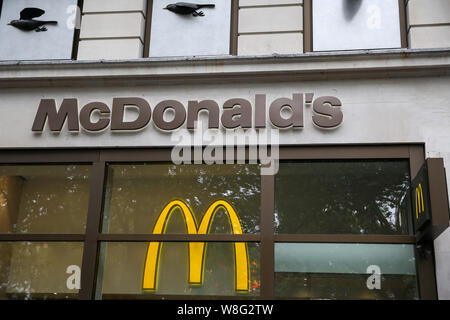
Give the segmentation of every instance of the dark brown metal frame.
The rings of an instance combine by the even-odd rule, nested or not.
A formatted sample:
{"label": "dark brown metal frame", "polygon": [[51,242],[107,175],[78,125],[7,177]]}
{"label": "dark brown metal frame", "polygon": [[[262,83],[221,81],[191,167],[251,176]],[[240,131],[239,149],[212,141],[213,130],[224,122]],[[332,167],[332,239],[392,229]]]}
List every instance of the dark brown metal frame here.
{"label": "dark brown metal frame", "polygon": [[147,3],[146,15],[145,36],[144,42],[143,57],[148,59],[149,55],[150,46],[151,30],[152,11],[153,5],[153,1],[148,0]]}
{"label": "dark brown metal frame", "polygon": [[[312,3],[313,0],[303,0],[303,22],[304,24],[303,35],[304,53],[313,52],[313,26]],[[401,48],[408,48],[407,32],[406,9],[406,4],[405,0],[398,0],[399,6],[399,20],[400,28],[401,44]]]}
{"label": "dark brown metal frame", "polygon": [[446,175],[443,160],[442,158],[432,158],[426,160],[428,175],[429,191],[431,210],[431,222],[423,232],[416,234],[416,256],[420,257],[417,261],[417,268],[419,276],[419,280],[422,299],[432,300],[437,298],[436,278],[434,270],[435,266],[435,254],[433,245],[433,241],[445,230],[449,227],[450,212],[448,198],[448,191],[446,181]]}
{"label": "dark brown metal frame", "polygon": [[307,53],[309,52],[313,52],[313,36],[312,9],[312,0],[304,0],[303,3],[303,42],[304,52]]}
{"label": "dark brown metal frame", "polygon": [[[73,163],[92,164],[90,196],[85,234],[0,234],[0,241],[43,241],[84,242],[81,283],[78,299],[88,300],[95,298],[95,288],[100,246],[101,242],[147,242],[152,241],[175,242],[207,241],[216,242],[256,242],[261,244],[261,258],[260,262],[261,288],[259,297],[221,297],[231,299],[239,298],[258,299],[274,299],[274,246],[275,242],[354,243],[384,243],[415,244],[417,241],[414,235],[350,235],[328,234],[324,235],[286,234],[275,234],[273,221],[275,185],[274,176],[261,176],[261,233],[240,235],[218,234],[199,235],[177,234],[158,235],[146,234],[102,234],[101,229],[107,163],[170,162],[170,149],[115,149],[93,150],[20,150],[0,151],[0,164],[56,164]],[[352,146],[310,146],[306,147],[290,146],[280,146],[280,160],[363,159],[409,159],[411,176],[414,177],[425,160],[423,145],[366,146],[354,145]],[[422,299],[436,299],[436,286],[434,276],[434,260],[424,257],[423,250],[417,250],[419,293]],[[113,299],[118,298],[147,299],[164,298],[159,296],[149,295],[105,295],[104,298]],[[435,180],[433,193],[442,191],[446,186],[442,182],[442,170],[435,169]],[[203,296],[173,296],[168,298],[197,299],[209,299]],[[431,244],[427,244],[428,251]]]}
{"label": "dark brown metal frame", "polygon": [[400,22],[399,20],[400,25],[401,45],[402,48],[407,48],[408,46],[407,28],[406,9],[407,11],[406,5],[406,1],[404,0],[399,0],[399,14]]}
{"label": "dark brown metal frame", "polygon": [[231,13],[230,40],[230,55],[237,55],[238,53],[238,35],[239,13],[239,0],[231,0]]}
{"label": "dark brown metal frame", "polygon": [[[77,60],[78,52],[80,41],[80,35],[81,29],[78,29],[75,27],[78,25],[76,25],[78,21],[75,21],[74,38],[73,42],[72,55],[72,60]],[[80,16],[79,18],[81,21],[82,17],[82,12],[83,8],[84,0],[78,0],[77,3],[77,5],[80,11],[79,12]],[[76,20],[78,17],[77,15]],[[78,11],[77,14],[78,16]],[[80,27],[81,28],[81,24]]]}

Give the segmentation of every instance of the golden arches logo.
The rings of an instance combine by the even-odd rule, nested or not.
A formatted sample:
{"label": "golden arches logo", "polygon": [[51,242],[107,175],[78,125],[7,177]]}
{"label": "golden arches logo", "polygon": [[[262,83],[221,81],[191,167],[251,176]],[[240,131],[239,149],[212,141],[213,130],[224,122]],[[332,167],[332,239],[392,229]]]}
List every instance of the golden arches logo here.
{"label": "golden arches logo", "polygon": [[[188,234],[209,234],[211,223],[217,211],[222,207],[226,212],[232,228],[233,234],[242,234],[241,224],[235,210],[227,201],[219,200],[210,205],[202,219],[200,225],[197,230],[197,224],[194,216],[190,208],[183,201],[175,200],[165,206],[159,216],[153,229],[153,234],[163,234],[168,221],[175,210],[179,209],[183,214]],[[235,260],[235,291],[248,291],[249,287],[248,254],[246,242],[234,242]],[[189,284],[196,285],[202,284],[206,245],[205,242],[189,242],[188,246],[189,256]],[[143,285],[143,290],[155,290],[156,286],[161,242],[150,242],[148,247],[144,270]]]}
{"label": "golden arches logo", "polygon": [[417,188],[415,190],[415,199],[416,219],[418,219],[419,218],[419,214],[425,211],[424,205],[423,192],[421,184],[419,184]]}

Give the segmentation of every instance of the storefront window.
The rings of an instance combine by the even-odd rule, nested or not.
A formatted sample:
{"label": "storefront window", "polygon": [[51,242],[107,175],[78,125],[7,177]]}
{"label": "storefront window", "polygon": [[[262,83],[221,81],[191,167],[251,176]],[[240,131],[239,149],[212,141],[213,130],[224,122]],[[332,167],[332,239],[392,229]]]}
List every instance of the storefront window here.
{"label": "storefront window", "polygon": [[29,166],[8,166],[0,166],[0,233],[77,233],[81,234],[85,232],[86,221],[89,197],[89,184],[91,167],[79,165]]}
{"label": "storefront window", "polygon": [[404,244],[378,244],[294,243],[276,243],[275,248],[275,296],[282,297],[314,299],[418,299],[418,293],[416,273],[416,264],[413,246]]}
{"label": "storefront window", "polygon": [[43,242],[0,242],[0,299],[71,299],[76,298],[79,290],[80,272],[82,259],[83,247],[83,243]]}
{"label": "storefront window", "polygon": [[[151,255],[156,253],[150,250],[151,243],[122,243],[103,243],[102,246],[97,289],[102,292],[104,299],[118,294],[176,295],[205,295],[238,296],[244,297],[258,295],[260,286],[260,247],[258,243],[248,243],[218,242],[198,243],[174,242],[156,243],[160,246],[155,265],[151,265]],[[204,244],[204,255],[195,256],[188,248],[193,244]]]}
{"label": "storefront window", "polygon": [[409,192],[410,182],[408,161],[313,161],[281,163],[279,172],[276,177],[275,198],[275,229],[277,233],[296,234],[409,234],[408,217],[410,217],[411,207]]}
{"label": "storefront window", "polygon": [[110,165],[108,169],[108,178],[104,213],[103,232],[108,233],[129,233],[146,234],[153,233],[196,233],[198,228],[199,233],[259,233],[260,215],[260,203],[261,191],[259,169],[259,165],[206,165],[137,164],[133,165]]}
{"label": "storefront window", "polygon": [[48,164],[67,158],[36,158],[46,164],[12,165],[11,157],[4,157],[5,164],[0,166],[0,299],[208,299],[212,298],[265,299],[277,298],[298,299],[410,299],[429,298],[423,290],[424,277],[424,261],[432,258],[425,249],[415,249],[418,241],[412,232],[414,221],[424,216],[431,204],[425,199],[428,191],[427,176],[423,170],[410,182],[410,161],[404,158],[366,159],[367,150],[363,150],[358,159],[308,160],[282,160],[275,176],[261,176],[261,166],[254,164],[173,164],[159,154],[155,162],[151,151],[112,154],[111,150],[100,155],[93,153],[92,163],[84,156],[85,165]]}

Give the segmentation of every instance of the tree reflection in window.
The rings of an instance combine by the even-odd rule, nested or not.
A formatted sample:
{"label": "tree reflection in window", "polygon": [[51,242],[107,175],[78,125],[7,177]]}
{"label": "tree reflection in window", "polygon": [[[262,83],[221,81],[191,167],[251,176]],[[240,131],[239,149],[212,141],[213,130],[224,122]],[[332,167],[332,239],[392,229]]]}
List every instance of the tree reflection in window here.
{"label": "tree reflection in window", "polygon": [[410,200],[409,193],[410,181],[408,161],[316,161],[310,162],[282,163],[276,179],[276,200],[275,225],[277,233],[295,233],[342,234],[346,233],[357,234],[408,234],[408,226],[407,219],[410,213]]}

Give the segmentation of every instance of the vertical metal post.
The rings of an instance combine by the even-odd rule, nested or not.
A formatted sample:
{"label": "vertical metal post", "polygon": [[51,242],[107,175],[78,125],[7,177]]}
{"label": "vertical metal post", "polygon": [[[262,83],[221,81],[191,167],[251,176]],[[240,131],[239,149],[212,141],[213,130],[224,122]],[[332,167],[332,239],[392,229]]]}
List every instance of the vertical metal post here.
{"label": "vertical metal post", "polygon": [[95,162],[92,169],[89,204],[86,228],[86,232],[84,244],[81,279],[81,286],[79,294],[79,300],[90,300],[95,298],[95,284],[98,255],[98,244],[97,242],[100,229],[103,201],[103,194],[105,174],[106,167],[105,162]]}
{"label": "vertical metal post", "polygon": [[261,298],[266,299],[272,299],[274,294],[274,187],[275,175],[265,175],[261,177],[261,256]]}

